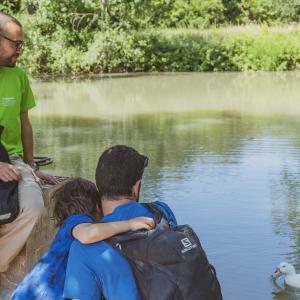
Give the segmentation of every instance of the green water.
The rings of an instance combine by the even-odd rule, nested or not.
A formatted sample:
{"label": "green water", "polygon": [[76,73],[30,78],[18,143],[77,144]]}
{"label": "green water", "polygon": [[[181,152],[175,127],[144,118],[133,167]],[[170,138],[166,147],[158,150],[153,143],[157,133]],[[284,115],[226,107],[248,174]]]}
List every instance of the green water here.
{"label": "green water", "polygon": [[296,292],[285,290],[274,294],[277,290],[270,280],[270,275],[281,261],[290,261],[300,271],[300,214],[299,210],[300,188],[300,73],[281,73],[163,74],[120,77],[116,76],[90,79],[40,82],[35,82],[33,88],[39,101],[38,106],[31,114],[35,135],[36,153],[50,155],[56,162],[47,171],[66,176],[82,176],[93,180],[95,166],[100,153],[106,148],[115,144],[129,144],[150,157],[150,161],[144,177],[142,199],[148,201],[159,199],[168,203],[174,211],[180,223],[190,223],[197,232],[210,260],[217,269],[225,300],[282,299],[300,299]]}

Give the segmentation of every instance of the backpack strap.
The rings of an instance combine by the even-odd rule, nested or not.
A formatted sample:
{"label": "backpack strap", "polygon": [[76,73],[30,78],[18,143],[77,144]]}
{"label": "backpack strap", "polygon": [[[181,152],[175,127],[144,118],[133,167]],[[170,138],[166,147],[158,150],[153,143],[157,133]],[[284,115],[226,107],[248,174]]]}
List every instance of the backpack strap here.
{"label": "backpack strap", "polygon": [[163,213],[155,204],[151,203],[143,203],[141,204],[151,212],[154,214],[154,220],[156,224],[156,228],[158,226],[161,228],[170,227],[169,221],[166,218]]}
{"label": "backpack strap", "polygon": [[112,237],[106,240],[113,246],[121,251],[122,245],[120,245],[124,242],[130,241],[147,238],[153,232],[157,229],[170,228],[170,226],[167,220],[164,216],[162,212],[158,209],[156,205],[152,203],[141,203],[144,207],[154,214],[154,220],[156,224],[155,228],[152,229],[148,231],[147,230],[143,230],[127,233],[129,232],[122,233],[118,235]]}
{"label": "backpack strap", "polygon": [[156,223],[157,224],[161,222],[162,218],[164,218],[164,217],[163,213],[159,210],[155,204],[151,203],[143,203],[141,204],[151,212],[154,214],[154,220]]}
{"label": "backpack strap", "polygon": [[221,293],[221,288],[220,284],[218,280],[216,271],[213,265],[211,264],[209,264],[210,267],[213,274],[215,280],[214,281],[216,285],[216,289],[217,288],[220,299],[218,300],[223,300],[222,291]]}

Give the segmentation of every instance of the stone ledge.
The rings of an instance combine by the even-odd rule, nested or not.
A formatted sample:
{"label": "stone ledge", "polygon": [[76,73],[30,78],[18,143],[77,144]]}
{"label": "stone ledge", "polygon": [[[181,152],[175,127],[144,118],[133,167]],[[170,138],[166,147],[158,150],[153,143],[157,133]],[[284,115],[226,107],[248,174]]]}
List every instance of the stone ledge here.
{"label": "stone ledge", "polygon": [[44,201],[46,209],[46,213],[42,217],[36,224],[26,244],[18,256],[12,262],[8,271],[4,273],[0,274],[0,300],[6,300],[10,299],[11,292],[13,291],[15,287],[31,269],[32,267],[47,250],[55,235],[56,231],[54,224],[51,218],[51,207],[48,195],[51,189],[45,188],[43,191]]}

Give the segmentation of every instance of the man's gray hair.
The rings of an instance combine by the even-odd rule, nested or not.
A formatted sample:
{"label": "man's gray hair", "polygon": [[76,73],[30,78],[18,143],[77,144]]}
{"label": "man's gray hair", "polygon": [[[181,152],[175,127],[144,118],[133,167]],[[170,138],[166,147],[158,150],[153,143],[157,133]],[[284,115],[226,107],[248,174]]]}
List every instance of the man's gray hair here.
{"label": "man's gray hair", "polygon": [[16,24],[22,28],[22,26],[20,22],[15,18],[14,17],[9,15],[5,13],[0,11],[0,34],[5,34],[5,28],[7,23],[12,22]]}

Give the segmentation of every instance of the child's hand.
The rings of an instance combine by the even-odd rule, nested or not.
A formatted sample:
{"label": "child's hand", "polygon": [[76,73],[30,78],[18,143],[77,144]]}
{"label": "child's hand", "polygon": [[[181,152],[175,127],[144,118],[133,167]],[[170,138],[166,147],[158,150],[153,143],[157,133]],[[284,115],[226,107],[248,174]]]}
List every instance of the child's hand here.
{"label": "child's hand", "polygon": [[144,217],[139,217],[128,220],[129,226],[130,226],[130,230],[134,231],[141,230],[146,229],[144,230],[149,230],[153,228],[154,228],[155,224],[154,220],[152,218]]}

